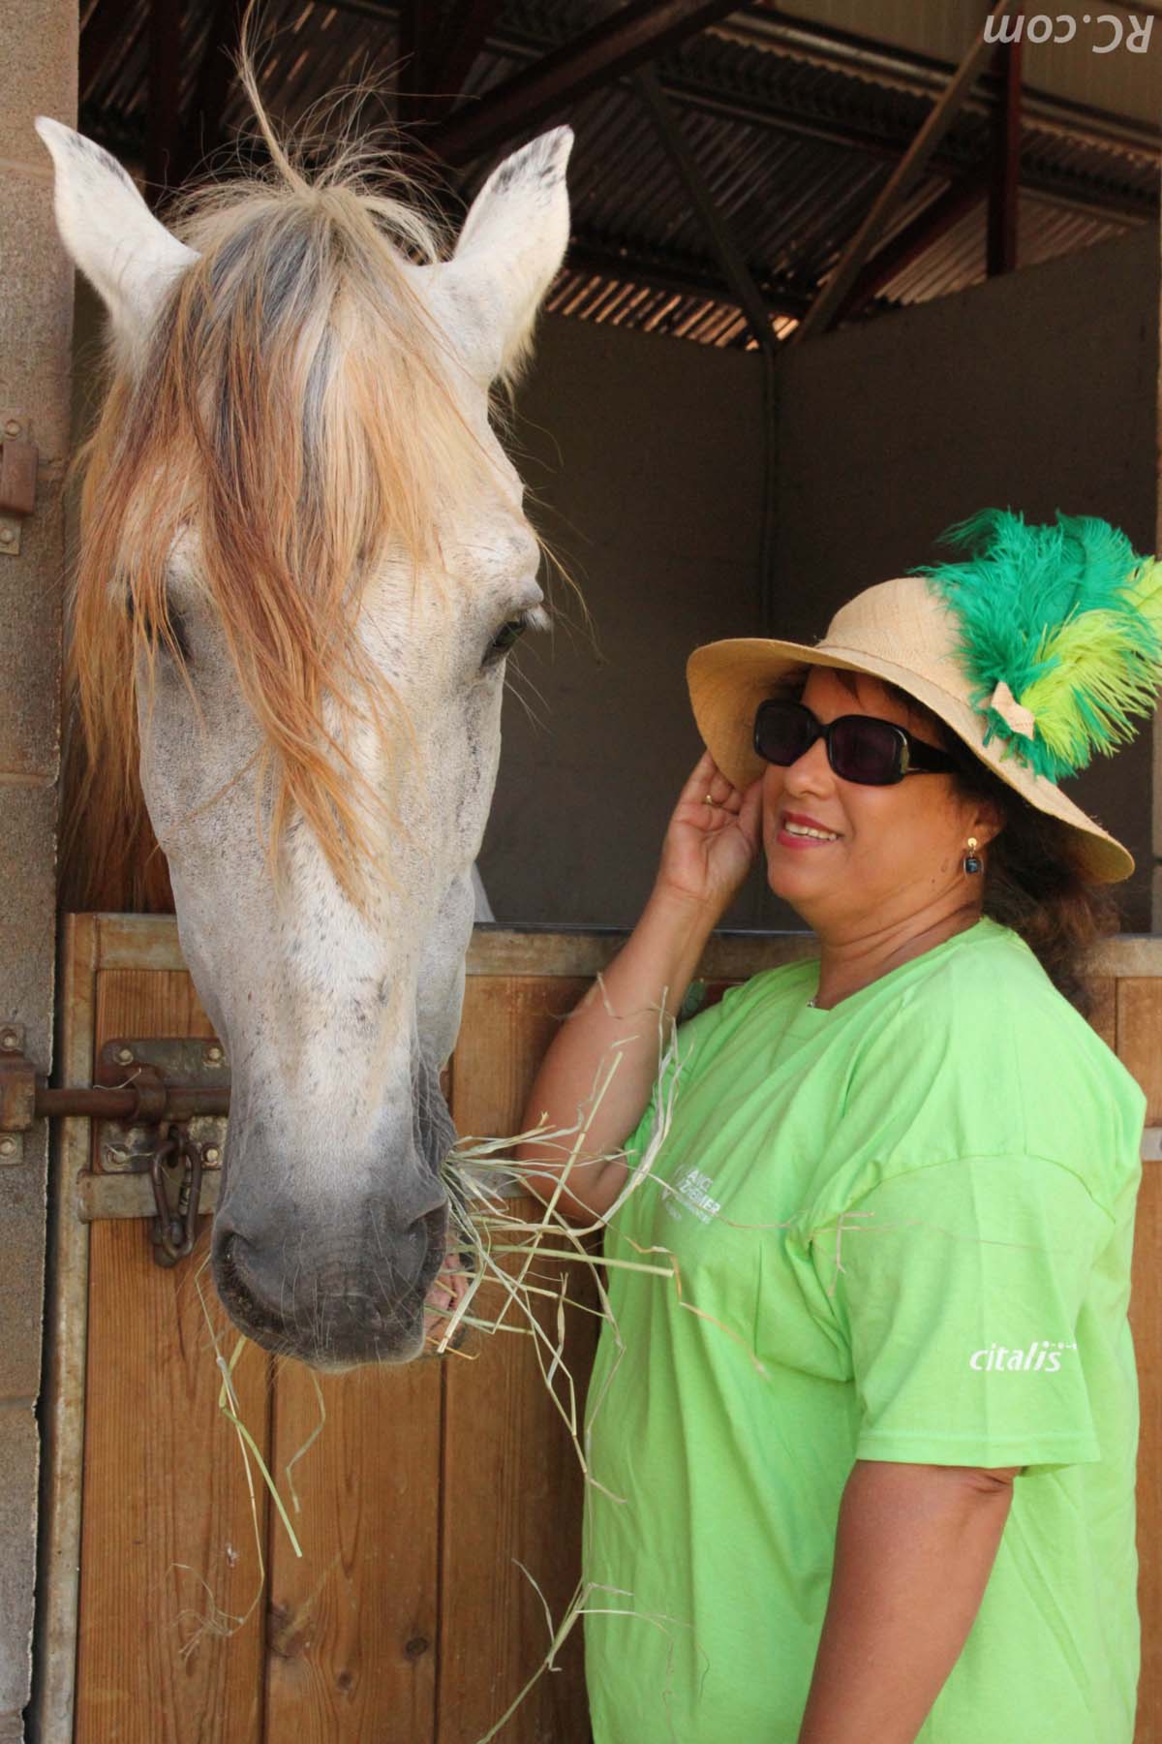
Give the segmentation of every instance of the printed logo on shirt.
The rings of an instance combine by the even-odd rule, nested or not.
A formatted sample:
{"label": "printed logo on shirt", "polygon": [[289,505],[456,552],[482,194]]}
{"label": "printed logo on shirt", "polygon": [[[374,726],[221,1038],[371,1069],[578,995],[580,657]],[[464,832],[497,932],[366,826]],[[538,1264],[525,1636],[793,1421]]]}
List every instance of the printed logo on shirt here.
{"label": "printed logo on shirt", "polygon": [[713,1178],[691,1165],[672,1184],[666,1199],[666,1210],[675,1221],[680,1220],[684,1211],[688,1210],[704,1224],[708,1224],[721,1210],[721,1203],[711,1196],[710,1189],[713,1185]]}
{"label": "printed logo on shirt", "polygon": [[1054,1373],[1061,1368],[1062,1353],[1077,1350],[1076,1342],[1043,1340],[1033,1342],[1027,1349],[1007,1347],[996,1343],[972,1353],[968,1365],[976,1371],[1010,1371]]}

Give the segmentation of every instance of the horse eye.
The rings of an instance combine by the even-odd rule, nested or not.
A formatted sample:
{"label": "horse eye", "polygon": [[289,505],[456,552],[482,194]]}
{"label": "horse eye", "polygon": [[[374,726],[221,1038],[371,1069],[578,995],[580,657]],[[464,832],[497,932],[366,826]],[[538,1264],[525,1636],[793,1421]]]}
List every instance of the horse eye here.
{"label": "horse eye", "polygon": [[[185,622],[181,615],[171,608],[168,613],[169,627],[173,642],[173,651],[184,665],[190,663],[190,651]],[[171,652],[170,644],[164,636],[158,633],[152,620],[142,615],[142,628],[147,639],[154,642],[158,649],[167,654]],[[138,616],[133,596],[130,592],[126,597],[126,614],[129,622],[132,626]]]}
{"label": "horse eye", "polygon": [[528,620],[525,614],[506,622],[501,628],[491,642],[485,658],[486,664],[501,657],[506,654],[528,628]]}

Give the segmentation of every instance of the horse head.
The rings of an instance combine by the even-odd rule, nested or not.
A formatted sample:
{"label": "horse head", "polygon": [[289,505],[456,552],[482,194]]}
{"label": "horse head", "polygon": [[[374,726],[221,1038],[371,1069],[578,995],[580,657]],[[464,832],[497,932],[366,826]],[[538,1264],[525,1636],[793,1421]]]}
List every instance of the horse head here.
{"label": "horse head", "polygon": [[425,1298],[445,1258],[447,1204],[440,1169],[455,1137],[439,1080],[457,1033],[473,911],[472,871],[495,785],[506,652],[525,628],[544,624],[537,542],[522,512],[520,483],[489,425],[489,388],[513,372],[566,246],[568,128],[549,132],[504,161],[482,188],[449,255],[411,201],[384,195],[349,166],[309,177],[272,145],[273,173],[208,190],[172,233],[152,216],[126,172],[102,149],[56,122],[37,123],[55,164],[57,220],[68,251],[104,300],[110,319],[110,383],[87,468],[72,640],[78,707],[88,751],[88,803],[106,818],[108,852],[118,853],[140,795],[168,865],[184,959],[232,1062],[231,1128],[211,1253],[218,1292],[239,1328],[265,1346],[321,1366],[411,1359],[422,1347]]}

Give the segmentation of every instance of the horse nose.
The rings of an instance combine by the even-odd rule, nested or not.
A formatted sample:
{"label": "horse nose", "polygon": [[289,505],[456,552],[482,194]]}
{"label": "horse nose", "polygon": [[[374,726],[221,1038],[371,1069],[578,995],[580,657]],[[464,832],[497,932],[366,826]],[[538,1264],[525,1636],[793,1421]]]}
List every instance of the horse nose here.
{"label": "horse nose", "polygon": [[429,1193],[416,1197],[407,1208],[418,1213],[402,1223],[369,1211],[358,1230],[324,1236],[299,1222],[281,1234],[251,1226],[235,1227],[218,1215],[213,1245],[215,1279],[221,1299],[237,1325],[261,1343],[295,1347],[306,1337],[309,1348],[321,1342],[360,1361],[362,1349],[387,1357],[391,1343],[402,1340],[444,1253],[446,1199]]}

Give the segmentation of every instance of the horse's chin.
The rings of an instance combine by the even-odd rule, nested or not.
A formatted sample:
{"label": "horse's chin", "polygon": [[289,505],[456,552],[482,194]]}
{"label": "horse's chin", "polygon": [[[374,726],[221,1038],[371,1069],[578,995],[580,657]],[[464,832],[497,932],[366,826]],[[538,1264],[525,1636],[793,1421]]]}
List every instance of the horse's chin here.
{"label": "horse's chin", "polygon": [[248,1339],[281,1360],[293,1359],[320,1372],[343,1373],[355,1368],[373,1365],[398,1366],[411,1362],[424,1354],[426,1340],[424,1307],[422,1299],[417,1304],[410,1324],[392,1328],[390,1335],[362,1330],[337,1332],[326,1324],[298,1328],[267,1323],[249,1314],[238,1314],[224,1297],[223,1302],[232,1322]]}

